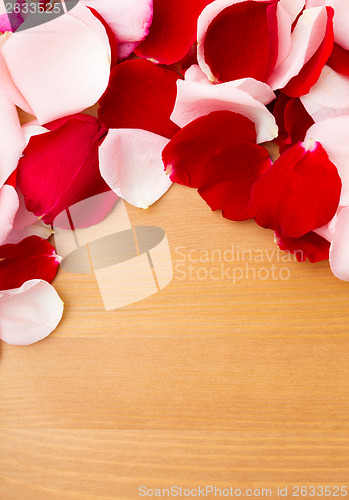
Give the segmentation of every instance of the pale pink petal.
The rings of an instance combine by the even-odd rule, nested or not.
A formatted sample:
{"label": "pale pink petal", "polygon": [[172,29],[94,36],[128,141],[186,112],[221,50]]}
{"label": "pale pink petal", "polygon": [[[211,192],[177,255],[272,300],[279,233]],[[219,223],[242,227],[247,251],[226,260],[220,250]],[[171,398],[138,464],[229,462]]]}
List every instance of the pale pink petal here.
{"label": "pale pink petal", "polygon": [[0,190],[0,245],[4,242],[13,228],[14,221],[17,211],[19,207],[19,201],[17,193],[13,186],[8,185],[4,185]]}
{"label": "pale pink petal", "polygon": [[29,141],[32,136],[40,135],[40,134],[48,132],[49,130],[42,126],[41,126],[37,120],[32,120],[34,121],[29,122],[22,126],[22,132],[24,137],[25,147],[28,145]]}
{"label": "pale pink petal", "polygon": [[349,23],[349,15],[348,0],[327,0],[325,5],[332,6],[335,12],[333,21],[334,25],[335,42],[337,43],[346,50],[349,50],[349,35],[348,31]]}
{"label": "pale pink petal", "polygon": [[12,229],[3,243],[6,244],[10,243],[14,244],[19,242],[25,238],[34,235],[38,236],[44,239],[49,238],[53,233],[52,228],[26,209],[23,196],[18,189],[17,193],[19,201],[19,207],[15,216]]}
{"label": "pale pink petal", "polygon": [[326,5],[326,0],[306,0],[306,8],[311,8],[315,7],[324,6]]}
{"label": "pale pink petal", "polygon": [[342,206],[349,206],[349,114],[320,121],[311,126],[306,134],[305,141],[312,139],[315,141],[320,142],[328,154],[331,161],[337,166],[342,182],[342,190],[340,204]]}
{"label": "pale pink petal", "polygon": [[294,22],[297,17],[304,7],[305,5],[305,0],[279,0],[279,4],[283,9],[287,11],[291,18],[292,22]]}
{"label": "pale pink petal", "polygon": [[230,82],[226,82],[226,84],[232,87],[237,88],[245,92],[258,101],[265,105],[266,105],[273,101],[276,97],[274,93],[269,86],[265,83],[259,81],[252,78],[242,78],[244,79],[235,80]]}
{"label": "pale pink petal", "polygon": [[0,94],[0,188],[16,168],[20,157],[25,146],[24,139],[15,105],[10,102],[6,97]]}
{"label": "pale pink petal", "polygon": [[99,154],[101,175],[114,192],[129,203],[140,208],[147,208],[156,201],[168,190],[172,183],[164,171],[161,154],[169,140],[163,137],[141,129],[111,129],[100,148]]}
{"label": "pale pink petal", "polygon": [[[265,105],[273,101],[276,97],[274,93],[268,85],[253,78],[244,78],[228,82],[224,85],[229,85],[235,88],[237,88],[246,92],[255,99]],[[199,65],[194,64],[186,71],[185,76],[185,81],[195,82],[212,86],[212,82],[210,82],[205,74],[204,74]]]}
{"label": "pale pink petal", "polygon": [[292,34],[291,41],[291,48],[289,53],[285,60],[275,69],[268,82],[272,89],[278,89],[282,88],[295,76],[299,73],[302,68],[309,60],[313,56],[323,40],[326,31],[327,23],[327,14],[326,7],[316,7],[311,9],[306,9],[300,17]]}
{"label": "pale pink petal", "polygon": [[118,58],[127,58],[130,54],[147,35],[152,21],[153,13],[153,0],[79,0],[84,4],[95,9],[105,20],[109,25],[116,37],[118,44]]}
{"label": "pale pink petal", "polygon": [[349,281],[349,247],[348,243],[349,239],[349,208],[345,207],[339,214],[330,249],[329,259],[331,270],[336,277],[342,280]]}
{"label": "pale pink petal", "polygon": [[289,53],[291,48],[291,36],[292,24],[295,18],[293,8],[288,8],[289,4],[288,2],[287,9],[284,1],[282,4],[280,0],[277,9],[278,31],[278,57],[276,62],[275,67],[277,67],[285,60]]}
{"label": "pale pink petal", "polygon": [[[85,6],[79,4],[67,14],[51,20],[49,24],[44,24],[13,34],[4,44],[1,51],[2,66],[5,84],[2,83],[4,90],[10,98],[14,99],[15,104],[22,107],[21,99],[16,100],[16,92],[23,96],[28,105],[25,110],[31,109],[33,113],[41,124],[81,111],[95,103],[107,87],[110,71],[110,49],[107,35],[103,26]],[[12,84],[12,92],[8,91]]]}
{"label": "pale pink petal", "polygon": [[183,127],[192,121],[200,117],[215,111],[227,110],[239,113],[245,116],[251,120],[256,124],[257,138],[258,143],[269,141],[273,139],[277,136],[278,131],[275,119],[263,104],[241,89],[233,87],[230,82],[215,85],[213,84],[209,85],[201,83],[178,80],[177,85],[177,97],[174,109],[170,119],[179,126]]}
{"label": "pale pink petal", "polygon": [[54,288],[48,282],[41,280],[30,280],[25,283],[19,288],[0,292],[0,338],[8,344],[17,345],[28,345],[39,341],[46,337],[56,328],[62,317],[63,311],[63,303]]}
{"label": "pale pink petal", "polygon": [[349,77],[338,73],[328,66],[325,66],[317,83],[313,86],[308,94],[300,98],[307,111],[312,117],[315,122],[328,118],[345,114],[349,114]]}
{"label": "pale pink petal", "polygon": [[336,214],[335,215],[327,224],[317,229],[313,231],[327,240],[327,241],[332,242],[335,230],[339,215],[343,209],[343,207],[339,207]]}

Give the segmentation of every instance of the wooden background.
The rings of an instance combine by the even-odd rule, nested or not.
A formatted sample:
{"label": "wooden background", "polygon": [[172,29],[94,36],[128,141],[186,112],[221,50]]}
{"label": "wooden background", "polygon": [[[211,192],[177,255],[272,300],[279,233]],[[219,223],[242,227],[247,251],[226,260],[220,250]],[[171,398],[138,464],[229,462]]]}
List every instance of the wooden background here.
{"label": "wooden background", "polygon": [[[158,294],[119,310],[106,313],[93,276],[71,275],[61,270],[54,283],[65,304],[64,319],[55,333],[35,346],[12,347],[2,343],[0,355],[0,500],[103,499],[138,499],[138,486],[163,488],[175,485],[192,488],[209,484],[239,488],[272,488],[275,499],[277,485],[349,485],[349,284],[334,279],[326,262],[317,264],[282,262],[273,242],[273,234],[256,226],[253,222],[231,223],[209,209],[194,190],[174,185],[167,195],[146,212],[127,206],[133,224],[159,226],[166,230],[174,262],[175,276],[171,284]],[[272,262],[250,263],[256,269],[274,266],[277,271],[286,266],[290,275],[288,280],[243,279],[234,284],[231,280],[182,280],[176,270],[177,246],[189,249],[226,250],[233,244],[245,250],[271,252]],[[198,264],[208,269],[218,263]],[[227,266],[246,265],[237,260]]]}

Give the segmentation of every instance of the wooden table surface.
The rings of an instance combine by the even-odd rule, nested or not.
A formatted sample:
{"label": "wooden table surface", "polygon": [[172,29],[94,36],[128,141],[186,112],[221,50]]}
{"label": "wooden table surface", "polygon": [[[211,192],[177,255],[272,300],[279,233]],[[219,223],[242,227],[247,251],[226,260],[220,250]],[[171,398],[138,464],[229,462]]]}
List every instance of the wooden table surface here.
{"label": "wooden table surface", "polygon": [[[138,499],[140,486],[155,489],[177,485],[185,488],[212,485],[222,488],[271,488],[273,498],[277,498],[277,486],[288,486],[287,497],[292,497],[292,485],[349,485],[349,284],[334,279],[326,262],[315,264],[282,261],[283,253],[276,251],[272,232],[259,228],[252,222],[234,223],[224,220],[219,213],[212,213],[194,190],[176,185],[157,203],[145,212],[128,206],[129,215],[134,225],[157,225],[166,231],[173,259],[174,279],[164,290],[144,300],[115,311],[105,312],[95,279],[92,275],[71,275],[61,269],[54,284],[65,303],[65,315],[57,331],[43,341],[29,347],[13,347],[2,343],[0,357],[0,500],[103,499]],[[198,253],[189,250],[230,250],[232,245],[253,255],[249,276],[236,281],[226,275],[219,279],[202,279],[218,262],[191,262]],[[194,275],[184,278],[178,267],[179,256],[185,253]],[[246,261],[236,254],[233,262],[222,262],[224,268],[244,268]]]}

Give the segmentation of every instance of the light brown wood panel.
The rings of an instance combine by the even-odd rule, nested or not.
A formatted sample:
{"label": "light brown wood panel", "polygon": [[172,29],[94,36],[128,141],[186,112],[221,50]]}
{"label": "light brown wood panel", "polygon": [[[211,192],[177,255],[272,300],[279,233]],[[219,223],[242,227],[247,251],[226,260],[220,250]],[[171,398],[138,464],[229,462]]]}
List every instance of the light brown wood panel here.
{"label": "light brown wood panel", "polygon": [[[61,270],[54,283],[65,304],[65,316],[55,333],[36,345],[20,348],[2,344],[0,354],[0,499],[140,499],[138,487],[165,488],[174,485],[193,488],[213,484],[218,487],[253,488],[271,488],[275,499],[278,485],[289,485],[288,497],[292,496],[291,485],[345,485],[349,475],[349,308],[349,285],[333,278],[326,261],[315,265],[284,260],[284,254],[276,250],[272,232],[258,228],[253,222],[233,223],[210,211],[194,190],[174,185],[167,195],[145,212],[128,206],[129,217],[134,225],[156,225],[166,230],[174,266],[174,279],[168,287],[147,299],[115,311],[105,312],[94,275],[74,275]],[[220,253],[233,248],[247,254],[235,255],[232,261],[193,262],[203,251]],[[218,279],[200,276],[222,265],[231,272]],[[248,263],[252,271],[234,283],[232,273]],[[280,279],[280,271],[287,269],[287,279]],[[194,275],[188,275],[190,264]]]}

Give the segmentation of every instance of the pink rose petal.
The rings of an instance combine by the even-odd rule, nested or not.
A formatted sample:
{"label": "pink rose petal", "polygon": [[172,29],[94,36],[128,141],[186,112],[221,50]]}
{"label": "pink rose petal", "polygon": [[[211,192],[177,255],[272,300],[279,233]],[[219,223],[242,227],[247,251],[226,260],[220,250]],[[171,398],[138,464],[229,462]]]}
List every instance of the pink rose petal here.
{"label": "pink rose petal", "polygon": [[19,201],[17,193],[14,187],[6,184],[0,190],[0,245],[5,241],[11,231],[13,227],[14,221],[17,211],[19,207]]}
{"label": "pink rose petal", "polygon": [[244,91],[239,88],[235,88],[230,82],[216,85],[207,82],[201,83],[193,81],[185,81],[179,80],[177,83],[177,97],[171,120],[179,126],[183,127],[195,119],[215,111],[227,110],[242,114],[255,123],[257,134],[257,143],[273,140],[277,135],[277,128],[275,120],[273,116],[263,104]]}
{"label": "pink rose petal", "polygon": [[19,106],[35,115],[41,124],[81,111],[95,103],[107,87],[110,70],[110,49],[107,35],[103,26],[86,6],[78,4],[72,11],[47,23],[13,34],[4,44],[1,51],[0,66],[3,76],[1,83],[5,93]]}
{"label": "pink rose petal", "polygon": [[101,175],[114,192],[129,203],[140,208],[147,208],[156,201],[168,190],[172,183],[164,171],[161,155],[162,151],[169,141],[163,137],[147,131],[138,129],[111,129],[100,148],[99,153]]}
{"label": "pink rose petal", "polygon": [[4,342],[14,345],[28,345],[39,341],[46,337],[56,328],[62,317],[63,311],[63,303],[55,290],[50,284],[45,281],[39,280],[30,280],[25,283],[19,288],[0,292],[0,337]]}

